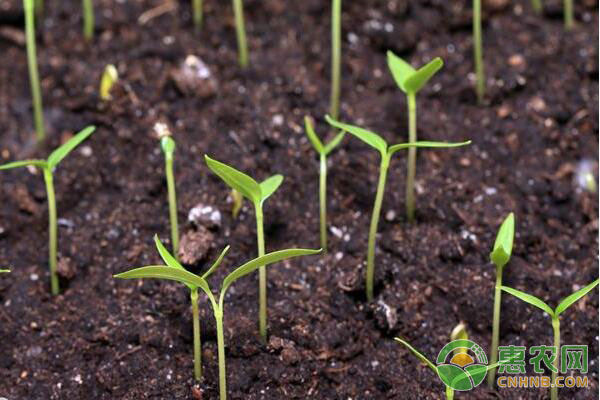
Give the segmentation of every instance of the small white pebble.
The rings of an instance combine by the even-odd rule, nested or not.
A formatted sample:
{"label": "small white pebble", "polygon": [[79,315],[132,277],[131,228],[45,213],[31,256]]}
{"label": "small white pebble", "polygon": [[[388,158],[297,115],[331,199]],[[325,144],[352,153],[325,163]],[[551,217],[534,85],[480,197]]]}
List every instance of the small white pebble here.
{"label": "small white pebble", "polygon": [[343,257],[343,253],[341,252],[337,252],[335,255],[335,259],[338,261],[342,259]]}
{"label": "small white pebble", "polygon": [[32,273],[30,276],[30,280],[33,281],[37,281],[39,279],[39,275],[35,273]]}
{"label": "small white pebble", "polygon": [[284,121],[284,119],[283,115],[279,114],[277,114],[272,117],[272,122],[274,126],[279,126],[283,125]]}
{"label": "small white pebble", "polygon": [[396,215],[395,211],[393,210],[389,210],[388,212],[387,210],[385,217],[387,221],[393,221],[395,219]]}
{"label": "small white pebble", "polygon": [[489,196],[494,195],[497,193],[497,189],[493,187],[488,187],[484,189],[485,193],[485,194]]}
{"label": "small white pebble", "polygon": [[343,232],[342,234],[342,230],[334,226],[332,226],[331,228],[330,226],[330,230],[333,235],[339,238],[342,238]]}
{"label": "small white pebble", "polygon": [[376,361],[372,361],[371,364],[372,368],[375,368],[379,366],[379,362],[375,360]]}
{"label": "small white pebble", "polygon": [[74,378],[73,376],[73,381],[74,381],[79,384],[81,385],[83,382],[80,374],[77,374]]}
{"label": "small white pebble", "polygon": [[81,148],[81,154],[85,157],[90,157],[93,153],[92,149],[90,146],[86,145]]}

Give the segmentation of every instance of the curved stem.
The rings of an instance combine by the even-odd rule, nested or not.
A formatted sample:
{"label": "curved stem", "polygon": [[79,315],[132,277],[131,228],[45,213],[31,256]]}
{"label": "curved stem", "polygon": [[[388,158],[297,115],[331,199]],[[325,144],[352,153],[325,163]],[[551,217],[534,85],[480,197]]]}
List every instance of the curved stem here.
{"label": "curved stem", "polygon": [[56,274],[57,264],[57,216],[55,195],[52,172],[48,168],[44,168],[44,178],[46,186],[49,218],[49,262],[51,286],[51,293],[56,296],[59,292],[59,285],[58,278]]}
{"label": "curved stem", "polygon": [[482,37],[481,14],[481,0],[473,0],[473,26],[474,48],[475,69],[476,75],[476,90],[479,104],[483,103],[485,92],[485,80],[482,53]]}
{"label": "curved stem", "polygon": [[373,298],[374,292],[374,267],[375,251],[376,237],[378,225],[385,188],[388,166],[389,168],[389,156],[382,156],[380,167],[380,172],[374,206],[370,225],[368,243],[366,279],[366,290],[367,298],[370,302]]}
{"label": "curved stem", "polygon": [[192,0],[193,2],[193,20],[196,31],[199,31],[202,25],[203,19],[203,1],[201,0]]}
{"label": "curved stem", "polygon": [[[263,342],[266,342],[267,334],[267,274],[265,265],[264,266],[259,267],[259,332]],[[256,205],[256,212],[257,235],[258,251],[258,257],[263,256],[265,252],[263,220],[263,214],[261,205]]]}
{"label": "curved stem", "polygon": [[327,163],[325,154],[320,154],[320,186],[319,190],[320,212],[320,230],[321,246],[325,253],[327,250],[327,225],[326,218],[327,208],[326,197],[327,175]]}
{"label": "curved stem", "polygon": [[551,400],[558,400],[558,388],[555,384],[558,372],[559,365],[560,343],[560,322],[558,316],[554,316],[552,320],[553,331],[554,335],[554,346],[556,351],[554,360],[553,364],[555,371],[552,372],[551,383]]}
{"label": "curved stem", "polygon": [[201,342],[198,303],[198,289],[191,290],[191,302],[192,306],[193,326],[194,350],[194,376],[196,380],[200,380],[202,376],[201,355]]}
{"label": "curved stem", "polygon": [[168,155],[165,157],[165,167],[168,191],[168,196],[171,231],[171,237],[173,254],[178,261],[179,259],[178,253],[179,251],[179,238],[178,227],[177,206],[173,167],[173,157]]}
{"label": "curved stem", "polygon": [[226,400],[227,395],[226,384],[226,371],[225,348],[224,340],[223,323],[223,316],[222,309],[215,310],[216,325],[217,333],[218,358],[219,372],[219,384],[220,400]]}
{"label": "curved stem", "polygon": [[564,20],[565,28],[569,30],[573,28],[574,24],[573,5],[573,1],[571,0],[564,0]]}
{"label": "curved stem", "polygon": [[34,9],[33,0],[23,0],[25,15],[26,43],[29,75],[34,115],[34,123],[38,142],[44,140],[45,136],[41,93],[36,52],[35,30]]}
{"label": "curved stem", "polygon": [[[496,279],[493,314],[493,328],[492,339],[490,363],[491,365],[495,364],[498,360],[499,331],[500,320],[501,298],[502,274],[502,267],[496,266]],[[488,387],[493,388],[495,384],[496,368],[492,368],[488,373]]]}
{"label": "curved stem", "polygon": [[342,0],[332,0],[331,27],[331,43],[332,49],[331,70],[332,78],[330,104],[330,113],[333,119],[337,120],[339,116],[340,100],[341,67],[341,6]]}
{"label": "curved stem", "polygon": [[83,30],[85,40],[91,40],[93,36],[94,30],[94,12],[93,7],[92,0],[82,0],[83,14],[83,21],[84,25]]}
{"label": "curved stem", "polygon": [[[417,149],[411,146],[408,150],[407,172],[406,189],[406,208],[407,218],[410,222],[414,221],[415,200],[414,199],[414,189],[416,170],[416,157]],[[417,141],[416,110],[416,93],[409,93],[407,98],[409,122],[409,142],[412,143]]]}
{"label": "curved stem", "polygon": [[245,68],[248,64],[248,54],[244,22],[243,7],[242,0],[233,0],[234,15],[235,21],[237,41],[238,45],[239,61],[240,66]]}

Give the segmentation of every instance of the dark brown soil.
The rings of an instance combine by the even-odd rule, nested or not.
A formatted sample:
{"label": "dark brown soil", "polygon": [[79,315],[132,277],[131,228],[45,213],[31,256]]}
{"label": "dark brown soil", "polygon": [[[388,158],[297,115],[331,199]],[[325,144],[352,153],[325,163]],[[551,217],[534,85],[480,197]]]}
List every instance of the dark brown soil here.
{"label": "dark brown soil", "polygon": [[[209,154],[261,179],[277,172],[286,176],[282,187],[266,204],[267,250],[318,246],[317,159],[300,126],[306,113],[318,118],[320,135],[329,130],[321,120],[329,105],[329,1],[245,1],[251,63],[247,72],[239,69],[230,2],[207,1],[203,32],[194,34],[188,1],[176,2],[174,9],[141,26],[137,17],[165,1],[96,1],[97,30],[92,44],[82,41],[80,1],[47,2],[46,15],[38,36],[38,51],[49,140],[40,150],[34,144],[20,0],[0,1],[0,160],[43,157],[69,135],[90,123],[99,129],[84,145],[63,161],[55,173],[58,196],[60,257],[75,275],[62,281],[62,295],[50,297],[47,268],[47,220],[43,177],[23,169],[0,173],[0,265],[10,265],[13,272],[0,278],[0,395],[12,399],[179,399],[217,399],[217,370],[214,319],[205,298],[201,305],[205,380],[193,394],[191,312],[186,287],[163,281],[116,281],[111,274],[159,261],[151,239],[155,232],[168,241],[168,214],[162,154],[151,128],[157,120],[168,120],[177,142],[176,177],[183,234],[194,227],[185,223],[189,209],[200,203],[218,208],[224,217],[208,256],[192,268],[199,271],[228,243],[233,249],[211,282],[216,287],[227,271],[256,255],[254,214],[247,203],[238,220],[231,220],[226,188],[205,166],[202,155]],[[551,304],[598,277],[598,197],[575,186],[573,174],[581,160],[598,161],[598,1],[576,1],[577,28],[568,33],[563,30],[559,1],[548,2],[544,17],[534,16],[527,1],[488,1],[484,32],[489,105],[481,107],[474,103],[469,1],[368,1],[344,3],[342,119],[373,129],[393,142],[406,141],[406,103],[386,69],[385,51],[390,48],[417,65],[439,55],[447,64],[418,97],[419,138],[453,141],[472,139],[469,148],[419,152],[417,222],[409,225],[403,217],[406,154],[399,154],[392,165],[382,215],[378,245],[376,301],[365,302],[363,273],[368,226],[379,164],[376,152],[350,137],[332,154],[329,183],[329,223],[343,234],[330,234],[330,252],[326,256],[297,259],[269,269],[270,344],[264,348],[257,339],[257,279],[250,276],[235,284],[227,299],[225,322],[229,393],[231,399],[442,399],[443,384],[392,338],[401,334],[433,359],[454,326],[464,320],[472,339],[489,349],[495,271],[487,260],[498,225],[509,211],[516,213],[517,233],[513,257],[504,274],[506,284],[537,295]],[[560,389],[563,399],[593,399],[598,394],[598,294],[596,290],[562,316],[562,343],[590,345],[589,389]],[[552,344],[551,322],[538,310],[505,295],[502,304],[501,344],[527,345]],[[185,96],[169,76],[190,53],[202,58],[218,83],[213,97]],[[122,78],[110,106],[99,106],[97,89],[100,73],[108,62],[116,63]],[[547,399],[547,389],[489,391],[484,385],[457,398]]]}

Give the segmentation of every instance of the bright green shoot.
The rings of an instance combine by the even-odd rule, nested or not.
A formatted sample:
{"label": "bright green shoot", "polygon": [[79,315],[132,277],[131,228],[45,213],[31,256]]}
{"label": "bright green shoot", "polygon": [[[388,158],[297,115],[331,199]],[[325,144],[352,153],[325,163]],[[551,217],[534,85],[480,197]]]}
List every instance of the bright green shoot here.
{"label": "bright green shoot", "polygon": [[40,142],[45,139],[45,130],[44,125],[42,101],[36,51],[35,31],[34,0],[23,0],[25,16],[26,43],[29,75],[33,106],[34,116],[34,122],[37,140]]}
{"label": "bright green shoot", "polygon": [[[498,358],[499,332],[500,320],[501,296],[502,277],[503,269],[510,259],[512,253],[514,234],[514,214],[510,213],[505,219],[501,225],[496,237],[492,252],[490,254],[490,260],[496,267],[496,281],[494,301],[493,322],[493,327],[491,351],[491,364],[495,363]],[[491,389],[495,383],[496,370],[492,369],[488,376],[488,385]]]}
{"label": "bright green shoot", "polygon": [[233,0],[234,15],[235,21],[237,42],[238,46],[238,50],[239,62],[240,66],[244,68],[248,66],[248,55],[246,35],[245,28],[243,8],[243,4],[242,0]]}
{"label": "bright green shoot", "polygon": [[96,128],[93,126],[88,126],[52,152],[46,160],[40,160],[36,159],[11,162],[0,166],[0,170],[5,170],[30,166],[39,167],[43,172],[47,192],[49,216],[49,262],[51,286],[51,291],[53,295],[59,294],[59,285],[58,278],[56,274],[57,262],[57,217],[55,193],[53,181],[53,173],[55,169],[62,160],[66,156],[82,142],[90,136]]}
{"label": "bright green shoot", "polygon": [[92,0],[82,0],[83,18],[83,30],[84,38],[89,41],[93,38],[95,21],[94,20],[94,13]]}
{"label": "bright green shoot", "polygon": [[344,136],[344,132],[343,131],[337,134],[328,144],[324,145],[315,133],[314,128],[309,118],[305,116],[305,131],[311,143],[320,156],[320,180],[319,191],[320,213],[320,233],[321,247],[327,252],[327,228],[326,215],[327,203],[326,199],[327,183],[327,155],[340,143]]}
{"label": "bright green shoot", "polygon": [[201,374],[200,361],[200,338],[197,305],[197,293],[200,288],[208,297],[212,306],[216,322],[218,354],[220,399],[225,400],[227,396],[226,381],[225,349],[223,323],[224,301],[227,290],[235,281],[261,267],[287,259],[300,256],[318,254],[321,250],[299,249],[290,249],[273,252],[250,261],[237,268],[225,277],[222,283],[220,293],[217,301],[206,279],[220,264],[229,247],[225,248],[215,263],[201,276],[196,275],[184,269],[155,237],[156,244],[163,259],[168,266],[149,266],[138,268],[119,274],[115,275],[116,278],[125,279],[154,278],[171,280],[183,283],[190,289],[193,309],[194,331],[195,378],[200,379]]}
{"label": "bright green shoot", "polygon": [[566,29],[569,30],[573,28],[574,26],[574,17],[573,4],[573,0],[563,0],[564,16],[564,24]]}
{"label": "bright green shoot", "polygon": [[375,244],[378,225],[386,183],[388,169],[393,155],[400,150],[419,147],[426,148],[447,148],[463,146],[471,143],[468,141],[457,143],[449,143],[425,141],[408,143],[402,143],[389,146],[385,140],[379,135],[359,127],[338,122],[326,115],[326,119],[329,124],[336,128],[349,133],[355,136],[370,146],[378,150],[381,156],[379,177],[376,195],[371,221],[369,233],[367,257],[366,282],[366,294],[369,301],[373,300],[374,288],[374,272]]}
{"label": "bright green shoot", "polygon": [[331,49],[332,53],[331,64],[331,72],[332,76],[330,104],[330,115],[335,119],[339,118],[340,98],[341,72],[341,16],[342,0],[332,0],[331,23]]}
{"label": "bright green shoot", "polygon": [[168,191],[169,213],[170,217],[172,250],[177,260],[178,259],[179,239],[176,192],[173,168],[174,154],[176,146],[175,141],[169,136],[164,136],[161,140],[161,148],[165,156],[165,169]]}
{"label": "bright green shoot", "polygon": [[116,68],[113,64],[108,64],[105,68],[101,77],[99,91],[99,95],[100,99],[104,101],[108,101],[112,99],[111,91],[113,87],[118,80],[118,72]]}
{"label": "bright green shoot", "polygon": [[203,18],[203,0],[192,0],[193,16],[193,20],[196,31],[199,31],[202,26]]}
{"label": "bright green shoot", "polygon": [[559,316],[571,306],[600,284],[598,279],[593,282],[563,299],[562,299],[554,310],[548,305],[540,299],[536,297],[515,289],[503,286],[502,285],[501,289],[525,302],[530,304],[540,309],[545,312],[551,317],[554,337],[554,345],[555,351],[553,362],[552,375],[551,400],[558,400],[558,387],[554,383],[557,377],[559,361],[558,353],[560,350],[560,323]]}
{"label": "bright green shoot", "polygon": [[10,273],[10,270],[8,269],[0,269],[0,273]]}
{"label": "bright green shoot", "polygon": [[[416,71],[412,66],[389,50],[387,56],[388,66],[398,87],[407,95],[409,126],[409,143],[417,142],[417,126],[416,93],[443,67],[443,62],[441,58],[437,57]],[[408,158],[406,188],[406,208],[407,218],[411,223],[414,219],[415,202],[414,197],[414,186],[416,171],[416,146],[408,148]]]}
{"label": "bright green shoot", "polygon": [[[263,220],[263,204],[278,188],[284,179],[282,175],[274,175],[259,183],[249,176],[225,164],[210,158],[209,156],[205,155],[205,160],[209,168],[229,186],[233,189],[239,192],[246,198],[252,202],[255,208],[257,232],[258,256],[263,256],[265,251]],[[259,268],[259,330],[261,338],[266,342],[267,336],[267,278],[266,269],[264,266]]]}

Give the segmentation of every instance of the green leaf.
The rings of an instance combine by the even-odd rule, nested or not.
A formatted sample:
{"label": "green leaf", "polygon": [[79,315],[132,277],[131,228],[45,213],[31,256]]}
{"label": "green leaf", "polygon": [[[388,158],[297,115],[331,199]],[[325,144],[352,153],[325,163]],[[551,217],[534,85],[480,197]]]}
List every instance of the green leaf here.
{"label": "green leaf", "polygon": [[515,289],[503,286],[501,286],[501,289],[506,292],[526,302],[539,308],[547,313],[552,317],[554,317],[554,311],[543,301],[536,297]]}
{"label": "green leaf", "polygon": [[[154,236],[154,241],[157,249],[160,255],[163,260],[169,267],[176,268],[182,270],[187,271],[171,254],[162,243],[156,234]],[[197,288],[197,286],[191,286],[186,284],[191,291]]]}
{"label": "green leaf", "polygon": [[405,80],[404,85],[406,92],[411,93],[417,93],[430,79],[438,71],[442,68],[443,62],[441,58],[437,57],[422,67],[409,77]]}
{"label": "green leaf", "polygon": [[408,63],[396,55],[391,51],[387,51],[387,62],[389,70],[390,70],[395,81],[402,91],[406,92],[405,85],[406,80],[416,72],[414,68]]}
{"label": "green leaf", "polygon": [[402,344],[406,347],[419,359],[436,373],[437,373],[437,367],[424,355],[416,349],[406,341],[398,337],[393,338]]}
{"label": "green leaf", "polygon": [[505,219],[501,225],[495,240],[493,250],[490,254],[490,259],[492,263],[501,268],[507,264],[510,258],[512,253],[514,234],[514,214],[511,212]]}
{"label": "green leaf", "polygon": [[144,267],[136,268],[113,276],[116,278],[123,279],[130,279],[151,278],[173,280],[184,284],[193,289],[198,288],[202,288],[205,292],[210,290],[206,281],[200,277],[183,269],[175,268],[168,266],[146,266]]}
{"label": "green leaf", "polygon": [[334,127],[352,134],[367,144],[376,149],[381,153],[382,157],[386,156],[387,148],[387,142],[379,135],[375,133],[356,126],[351,125],[339,122],[334,120],[328,115],[324,118],[326,118],[327,122]]}
{"label": "green leaf", "polygon": [[320,140],[317,136],[315,132],[311,121],[309,117],[305,116],[304,120],[305,124],[305,131],[310,141],[317,152],[321,154],[325,152],[324,146]]}
{"label": "green leaf", "polygon": [[206,280],[216,269],[221,263],[224,257],[230,248],[229,244],[223,250],[217,259],[213,264],[202,276],[202,278]]}
{"label": "green leaf", "polygon": [[46,161],[42,160],[24,160],[22,161],[16,161],[1,165],[0,166],[0,170],[5,170],[23,167],[32,166],[43,168],[45,168],[47,165]]}
{"label": "green leaf", "polygon": [[163,136],[161,140],[161,148],[164,153],[167,157],[172,157],[174,153],[176,146],[176,144],[174,140],[169,136]]}
{"label": "green leaf", "polygon": [[269,197],[276,191],[283,181],[284,177],[278,174],[268,178],[260,183],[261,197],[261,203],[265,201]]}
{"label": "green leaf", "polygon": [[59,147],[51,153],[47,160],[48,166],[51,170],[55,167],[76,147],[82,142],[86,139],[95,131],[96,127],[94,126],[88,126],[74,136],[65,143]]}
{"label": "green leaf", "polygon": [[225,164],[210,158],[209,156],[205,155],[205,160],[209,168],[217,175],[228,185],[239,192],[255,204],[259,204],[261,200],[261,189],[259,184],[251,177]]}
{"label": "green leaf", "polygon": [[598,279],[581,289],[568,296],[562,300],[560,302],[556,308],[555,313],[557,317],[559,315],[576,302],[592,290],[600,283]]}
{"label": "green leaf", "polygon": [[327,155],[343,140],[343,139],[345,135],[345,131],[341,131],[326,145],[324,151],[326,156]]}
{"label": "green leaf", "polygon": [[451,143],[441,142],[425,141],[421,141],[409,143],[402,143],[390,146],[388,152],[391,155],[400,150],[405,149],[412,147],[419,148],[448,148],[459,147],[468,145],[472,142],[470,140],[468,141]]}

